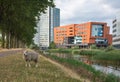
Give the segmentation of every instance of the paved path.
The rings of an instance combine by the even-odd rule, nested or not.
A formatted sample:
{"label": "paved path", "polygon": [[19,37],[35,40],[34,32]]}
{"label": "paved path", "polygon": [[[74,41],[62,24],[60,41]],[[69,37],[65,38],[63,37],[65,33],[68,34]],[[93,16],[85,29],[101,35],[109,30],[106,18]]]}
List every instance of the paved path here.
{"label": "paved path", "polygon": [[24,52],[23,51],[23,49],[3,49],[1,50],[0,51],[0,57],[4,57],[4,56],[16,54]]}

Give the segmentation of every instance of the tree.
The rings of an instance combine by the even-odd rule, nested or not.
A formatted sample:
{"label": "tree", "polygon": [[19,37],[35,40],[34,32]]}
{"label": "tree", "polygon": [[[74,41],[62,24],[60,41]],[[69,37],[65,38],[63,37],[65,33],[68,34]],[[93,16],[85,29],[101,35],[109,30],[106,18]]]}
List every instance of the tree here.
{"label": "tree", "polygon": [[[36,34],[36,29],[35,29],[37,22],[39,18],[39,16],[41,13],[45,13],[45,9],[46,10],[48,6],[52,6],[53,8],[54,4],[54,1],[52,0],[0,0],[0,28],[2,36],[2,47],[9,48],[24,47],[25,45],[29,45],[33,42],[32,38],[33,39],[35,32]],[[36,18],[37,16],[37,20]]]}
{"label": "tree", "polygon": [[56,44],[52,41],[50,44],[50,48],[49,46],[50,49],[55,49],[56,48]]}

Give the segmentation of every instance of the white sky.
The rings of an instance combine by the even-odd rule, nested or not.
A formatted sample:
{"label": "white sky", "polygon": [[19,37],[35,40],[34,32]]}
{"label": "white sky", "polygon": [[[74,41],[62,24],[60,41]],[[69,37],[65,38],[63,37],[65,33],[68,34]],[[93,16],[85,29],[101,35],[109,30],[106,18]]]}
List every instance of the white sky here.
{"label": "white sky", "polygon": [[55,0],[55,4],[57,8],[60,8],[60,15],[61,25],[74,24],[79,24],[84,22],[93,21],[103,22],[107,22],[110,27],[112,26],[112,22],[116,15],[119,10],[120,12],[120,0]]}

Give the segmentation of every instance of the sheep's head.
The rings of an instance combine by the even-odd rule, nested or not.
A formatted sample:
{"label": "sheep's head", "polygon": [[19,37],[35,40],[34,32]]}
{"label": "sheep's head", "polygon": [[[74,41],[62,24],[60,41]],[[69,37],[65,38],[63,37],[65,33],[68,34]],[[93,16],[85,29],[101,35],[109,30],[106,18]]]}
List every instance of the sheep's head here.
{"label": "sheep's head", "polygon": [[26,49],[23,53],[25,60],[27,58],[28,54],[27,55],[28,51]]}
{"label": "sheep's head", "polygon": [[23,53],[25,55],[27,55],[27,51],[28,52],[26,49]]}

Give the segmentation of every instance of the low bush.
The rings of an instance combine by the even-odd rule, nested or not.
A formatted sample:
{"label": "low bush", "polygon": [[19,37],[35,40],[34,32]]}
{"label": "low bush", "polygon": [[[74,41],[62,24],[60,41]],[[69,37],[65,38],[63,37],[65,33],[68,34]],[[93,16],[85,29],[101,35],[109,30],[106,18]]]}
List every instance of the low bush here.
{"label": "low bush", "polygon": [[112,45],[108,46],[105,50],[106,51],[110,51],[114,50],[114,47]]}
{"label": "low bush", "polygon": [[97,49],[97,48],[95,44],[94,44],[89,47],[92,49]]}

